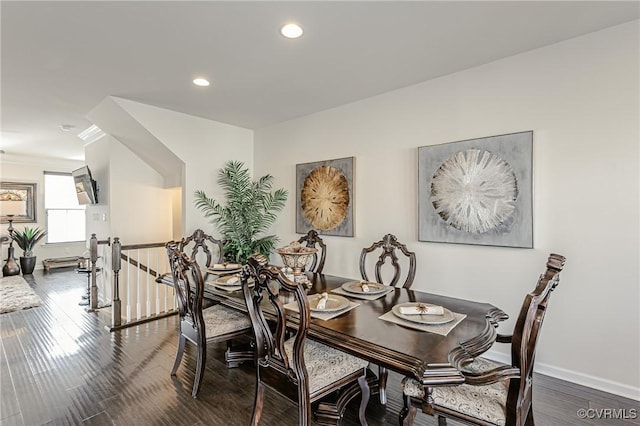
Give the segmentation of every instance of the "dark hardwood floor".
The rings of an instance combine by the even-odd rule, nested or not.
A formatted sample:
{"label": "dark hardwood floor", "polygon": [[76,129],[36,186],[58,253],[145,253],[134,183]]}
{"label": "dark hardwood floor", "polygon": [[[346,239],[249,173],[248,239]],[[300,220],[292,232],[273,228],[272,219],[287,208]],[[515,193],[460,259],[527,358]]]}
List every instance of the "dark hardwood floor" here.
{"label": "dark hardwood floor", "polygon": [[[1,352],[0,357],[0,425],[30,425],[245,425],[249,423],[254,389],[253,368],[251,364],[235,369],[227,369],[223,362],[224,345],[213,346],[208,352],[207,369],[198,399],[194,400],[190,395],[195,365],[194,352],[189,345],[176,378],[169,374],[175,355],[177,339],[177,320],[172,317],[113,333],[106,332],[106,313],[89,313],[77,304],[86,286],[86,277],[77,275],[70,269],[57,269],[48,274],[39,271],[26,279],[45,302],[41,307],[0,315]],[[534,404],[537,425],[558,425],[611,424],[619,425],[640,424],[638,419],[581,420],[576,413],[580,409],[625,409],[627,414],[639,408],[637,402],[541,375],[536,375]],[[396,425],[401,402],[398,376],[392,373],[388,387],[390,401],[385,409],[373,399],[366,412],[371,426]],[[274,393],[267,393],[262,425],[296,425],[296,406]],[[348,409],[342,425],[357,425],[357,400]],[[420,413],[416,421],[417,425],[436,425],[436,419]]]}

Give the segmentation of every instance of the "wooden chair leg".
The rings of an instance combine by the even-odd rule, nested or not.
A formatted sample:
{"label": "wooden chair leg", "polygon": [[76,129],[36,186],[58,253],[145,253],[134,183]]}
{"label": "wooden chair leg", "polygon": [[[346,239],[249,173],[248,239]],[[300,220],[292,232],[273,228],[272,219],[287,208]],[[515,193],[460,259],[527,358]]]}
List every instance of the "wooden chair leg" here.
{"label": "wooden chair leg", "polygon": [[388,375],[388,370],[384,367],[379,366],[378,370],[379,386],[379,400],[381,405],[386,405],[387,401],[386,387]]}
{"label": "wooden chair leg", "polygon": [[417,407],[413,405],[411,401],[411,397],[407,395],[403,395],[403,407],[400,412],[399,419],[399,426],[409,426],[413,425],[413,422],[417,413]]}
{"label": "wooden chair leg", "polygon": [[447,425],[447,421],[445,417],[440,415],[438,417],[438,425],[441,426],[445,426]]}
{"label": "wooden chair leg", "polygon": [[525,425],[528,426],[534,426],[534,420],[533,409],[534,408],[530,407],[526,418]]}
{"label": "wooden chair leg", "polygon": [[265,387],[262,383],[258,382],[256,386],[256,391],[254,399],[254,405],[252,414],[251,425],[254,426],[258,426],[260,419],[263,406]]}
{"label": "wooden chair leg", "polygon": [[366,369],[364,373],[358,380],[358,383],[360,387],[361,393],[361,401],[359,409],[359,418],[361,426],[367,426],[366,415],[366,409],[369,401],[370,395],[370,391],[367,379]]}
{"label": "wooden chair leg", "polygon": [[201,386],[205,370],[206,360],[206,345],[198,345],[197,362],[194,383],[192,393],[192,397],[196,398]]}
{"label": "wooden chair leg", "polygon": [[184,352],[185,348],[186,338],[181,334],[179,338],[178,347],[176,357],[171,373],[172,376],[175,376],[178,369],[180,365]]}
{"label": "wooden chair leg", "polygon": [[303,387],[299,385],[297,393],[298,395],[298,425],[311,425],[313,420],[312,410],[311,405],[309,398],[308,392],[305,393],[305,391]]}

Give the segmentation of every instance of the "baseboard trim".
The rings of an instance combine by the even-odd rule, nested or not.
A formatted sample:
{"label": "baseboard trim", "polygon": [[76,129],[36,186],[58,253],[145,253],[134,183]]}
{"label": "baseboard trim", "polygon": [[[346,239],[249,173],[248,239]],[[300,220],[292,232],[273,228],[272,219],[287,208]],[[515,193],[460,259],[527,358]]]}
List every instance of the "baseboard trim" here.
{"label": "baseboard trim", "polygon": [[[553,366],[548,364],[536,362],[534,370],[535,372],[577,384],[634,400],[640,401],[640,388],[638,388],[609,380]],[[495,361],[505,363],[511,363],[510,355],[492,350],[486,352],[483,356]]]}

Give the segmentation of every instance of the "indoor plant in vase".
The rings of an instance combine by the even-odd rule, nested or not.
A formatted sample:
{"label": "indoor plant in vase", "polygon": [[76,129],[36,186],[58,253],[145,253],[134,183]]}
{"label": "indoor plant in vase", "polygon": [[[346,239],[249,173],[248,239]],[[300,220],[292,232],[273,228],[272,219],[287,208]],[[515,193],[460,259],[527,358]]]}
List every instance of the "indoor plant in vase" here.
{"label": "indoor plant in vase", "polygon": [[23,256],[20,257],[20,264],[23,275],[27,275],[32,274],[36,263],[36,256],[33,255],[33,249],[40,240],[46,236],[47,231],[39,228],[31,228],[25,226],[22,231],[13,230],[11,236],[21,250],[23,250]]}
{"label": "indoor plant in vase", "polygon": [[195,192],[195,206],[201,210],[207,218],[211,218],[213,223],[222,235],[224,240],[225,260],[236,263],[244,264],[249,256],[259,252],[268,258],[273,251],[278,240],[276,235],[264,235],[277,218],[276,213],[282,210],[286,202],[288,194],[286,190],[281,188],[272,192],[273,176],[268,174],[254,181],[251,178],[249,171],[242,162],[234,161],[228,161],[223,168],[219,170],[217,182],[223,190],[226,199],[225,204],[208,197],[201,189]]}

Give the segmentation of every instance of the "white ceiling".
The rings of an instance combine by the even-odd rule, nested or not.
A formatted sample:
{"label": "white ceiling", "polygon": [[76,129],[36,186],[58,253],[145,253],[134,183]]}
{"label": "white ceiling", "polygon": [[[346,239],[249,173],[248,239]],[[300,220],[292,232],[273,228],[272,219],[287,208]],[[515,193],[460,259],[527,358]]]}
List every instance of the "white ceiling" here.
{"label": "white ceiling", "polygon": [[[639,18],[638,1],[442,2],[351,2],[329,1],[270,2],[104,1],[1,1],[1,111],[2,149],[8,154],[83,159],[83,143],[76,135],[92,124],[83,117],[105,97],[111,95],[253,129],[298,117],[441,76]],[[279,35],[279,27],[290,21],[298,22],[306,31],[300,39],[288,40]],[[207,88],[199,88],[190,83],[195,76],[206,76],[213,84]],[[59,130],[61,123],[75,126],[69,133]]]}

